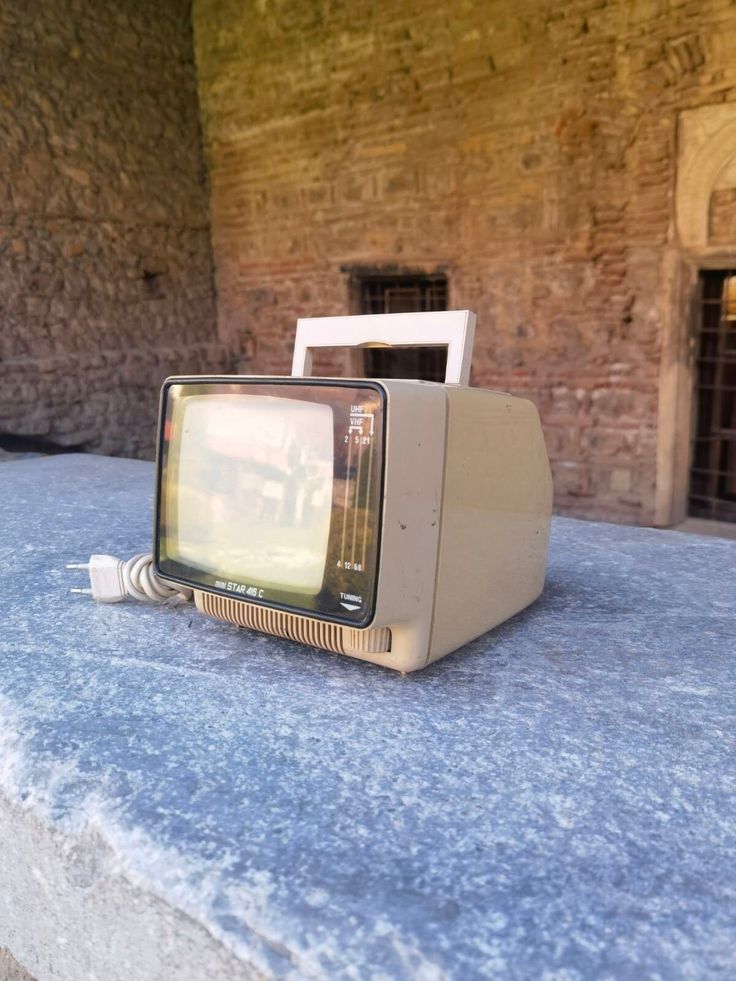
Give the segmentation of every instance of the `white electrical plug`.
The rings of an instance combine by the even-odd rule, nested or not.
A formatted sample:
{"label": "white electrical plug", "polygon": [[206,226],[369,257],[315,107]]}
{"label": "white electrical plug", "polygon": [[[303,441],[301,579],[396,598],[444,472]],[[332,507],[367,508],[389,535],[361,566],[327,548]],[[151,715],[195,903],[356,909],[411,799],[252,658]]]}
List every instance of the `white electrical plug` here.
{"label": "white electrical plug", "polygon": [[83,569],[89,571],[90,588],[71,588],[70,593],[91,595],[97,603],[114,603],[122,600],[127,596],[122,573],[123,562],[113,556],[102,554],[93,554],[88,563],[71,563],[66,565],[66,569]]}

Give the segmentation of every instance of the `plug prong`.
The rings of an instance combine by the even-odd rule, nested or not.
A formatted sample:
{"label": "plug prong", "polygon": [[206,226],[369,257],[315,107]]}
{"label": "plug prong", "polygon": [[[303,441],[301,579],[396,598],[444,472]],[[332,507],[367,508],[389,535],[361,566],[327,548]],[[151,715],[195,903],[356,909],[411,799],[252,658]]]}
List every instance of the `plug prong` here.
{"label": "plug prong", "polygon": [[70,591],[71,593],[87,595],[92,595],[92,588],[71,588]]}
{"label": "plug prong", "polygon": [[66,564],[65,568],[74,570],[77,569],[89,569],[89,563],[70,563]]}

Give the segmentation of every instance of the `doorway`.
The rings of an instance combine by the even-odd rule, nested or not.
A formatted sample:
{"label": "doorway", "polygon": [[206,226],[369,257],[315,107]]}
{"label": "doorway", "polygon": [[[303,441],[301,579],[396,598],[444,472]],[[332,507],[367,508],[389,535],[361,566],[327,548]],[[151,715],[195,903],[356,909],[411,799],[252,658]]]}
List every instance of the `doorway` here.
{"label": "doorway", "polygon": [[736,271],[709,270],[700,272],[696,312],[697,320],[697,352],[694,401],[693,439],[689,485],[688,512],[690,516],[718,521],[736,522]]}

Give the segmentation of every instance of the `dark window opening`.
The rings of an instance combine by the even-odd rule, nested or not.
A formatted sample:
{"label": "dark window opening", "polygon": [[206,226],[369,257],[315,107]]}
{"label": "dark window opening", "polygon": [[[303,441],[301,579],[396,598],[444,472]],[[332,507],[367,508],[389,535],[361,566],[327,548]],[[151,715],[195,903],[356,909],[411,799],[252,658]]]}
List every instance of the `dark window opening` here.
{"label": "dark window opening", "polygon": [[[364,314],[375,314],[434,311],[447,310],[448,288],[446,275],[378,275],[359,277],[356,290],[357,312]],[[445,378],[447,352],[445,347],[423,347],[419,348],[371,348],[364,351],[363,369],[365,377],[382,378],[404,378],[443,382]]]}
{"label": "dark window opening", "polygon": [[736,521],[736,273],[724,271],[703,271],[700,276],[697,306],[698,326],[695,392],[696,408],[691,459],[689,498],[689,512],[692,516],[723,521]]}

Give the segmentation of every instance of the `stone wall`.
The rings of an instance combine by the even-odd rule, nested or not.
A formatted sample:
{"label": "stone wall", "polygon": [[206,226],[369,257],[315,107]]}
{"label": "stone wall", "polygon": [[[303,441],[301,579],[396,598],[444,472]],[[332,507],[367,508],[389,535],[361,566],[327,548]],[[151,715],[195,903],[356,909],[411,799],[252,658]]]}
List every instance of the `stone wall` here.
{"label": "stone wall", "polygon": [[[395,266],[448,273],[452,308],[470,307],[479,314],[474,383],[531,396],[542,412],[555,475],[558,511],[648,524],[654,519],[660,362],[664,328],[672,322],[673,206],[678,113],[708,103],[736,103],[736,8],[726,0],[501,0],[448,5],[437,0],[388,0],[380,5],[307,0],[245,4],[239,0],[194,0],[195,41],[205,142],[209,171],[220,335],[240,353],[247,371],[288,371],[294,324],[298,316],[346,313],[350,268]],[[711,219],[715,235],[733,238],[730,201],[717,199]]]}
{"label": "stone wall", "polygon": [[0,7],[0,434],[32,437],[43,442],[129,455],[152,455],[158,388],[168,373],[224,368],[228,362],[216,336],[206,182],[201,150],[188,1],[148,3],[143,0],[33,0],[5,0]]}

